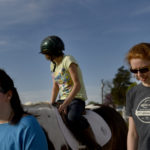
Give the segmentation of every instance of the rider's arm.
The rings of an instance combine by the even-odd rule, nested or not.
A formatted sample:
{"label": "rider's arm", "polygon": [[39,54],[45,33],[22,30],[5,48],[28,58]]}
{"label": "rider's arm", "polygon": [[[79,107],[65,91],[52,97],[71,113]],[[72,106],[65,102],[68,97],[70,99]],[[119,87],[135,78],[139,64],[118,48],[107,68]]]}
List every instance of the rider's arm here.
{"label": "rider's arm", "polygon": [[132,117],[129,117],[129,126],[127,140],[127,150],[137,150],[138,144],[138,133],[137,133],[134,121]]}
{"label": "rider's arm", "polygon": [[63,110],[66,106],[67,108],[67,106],[74,98],[79,91],[81,87],[80,81],[79,78],[77,69],[78,65],[74,63],[71,63],[69,67],[69,72],[71,76],[73,82],[73,86],[72,90],[69,95],[66,99],[63,104],[63,108],[62,108]]}
{"label": "rider's arm", "polygon": [[50,102],[53,104],[56,100],[59,90],[59,86],[58,85],[55,81],[53,76],[52,74],[53,86],[52,87],[51,98]]}

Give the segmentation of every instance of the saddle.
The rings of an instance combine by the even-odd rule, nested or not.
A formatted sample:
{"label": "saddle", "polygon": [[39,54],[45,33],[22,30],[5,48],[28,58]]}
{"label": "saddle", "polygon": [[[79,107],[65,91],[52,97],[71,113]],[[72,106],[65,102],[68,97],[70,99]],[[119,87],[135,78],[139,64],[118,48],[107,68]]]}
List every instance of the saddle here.
{"label": "saddle", "polygon": [[[111,131],[109,127],[103,118],[99,115],[93,111],[88,109],[87,108],[83,114],[83,117],[85,117],[89,123],[93,132],[95,136],[95,138],[97,142],[100,146],[103,146],[110,140],[111,136]],[[52,109],[55,113],[57,117],[58,123],[59,124],[65,138],[69,146],[74,150],[75,150],[79,149],[80,145],[80,140],[75,137],[71,130],[70,130],[64,113],[59,113],[57,108],[59,107],[60,103],[55,103]]]}

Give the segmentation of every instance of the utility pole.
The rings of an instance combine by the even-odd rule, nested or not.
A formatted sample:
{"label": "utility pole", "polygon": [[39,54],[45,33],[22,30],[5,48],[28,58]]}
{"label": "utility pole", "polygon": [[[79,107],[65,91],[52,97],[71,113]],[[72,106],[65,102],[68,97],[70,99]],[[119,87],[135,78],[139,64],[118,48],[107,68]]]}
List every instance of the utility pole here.
{"label": "utility pole", "polygon": [[104,91],[104,79],[102,79],[101,82],[101,101],[103,105],[103,101],[104,95],[103,97]]}

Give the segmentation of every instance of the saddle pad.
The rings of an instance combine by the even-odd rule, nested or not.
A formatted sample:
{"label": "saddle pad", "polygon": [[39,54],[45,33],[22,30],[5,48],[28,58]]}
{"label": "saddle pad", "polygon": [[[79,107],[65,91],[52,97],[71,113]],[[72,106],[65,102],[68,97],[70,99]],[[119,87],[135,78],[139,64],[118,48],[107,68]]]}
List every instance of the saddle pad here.
{"label": "saddle pad", "polygon": [[86,110],[86,112],[84,116],[88,121],[90,125],[95,136],[96,140],[99,145],[103,146],[110,140],[111,136],[111,131],[109,127],[103,118],[99,115],[93,111],[91,110]]}
{"label": "saddle pad", "polygon": [[[96,113],[90,110],[86,110],[86,115],[83,115],[88,121],[92,129],[96,139],[97,143],[102,146],[106,144],[109,140],[111,137],[111,131],[104,119],[99,115]],[[72,150],[76,150],[79,149],[79,144],[78,142],[71,132],[66,126],[63,121],[57,109],[58,108],[52,107],[55,112],[57,117],[58,123],[59,124],[64,136],[66,140],[66,141],[71,148]]]}
{"label": "saddle pad", "polygon": [[63,132],[64,137],[66,140],[66,141],[72,150],[78,150],[79,148],[79,143],[76,139],[71,132],[64,123],[59,113],[57,108],[53,106],[52,108],[55,113],[56,113],[56,118],[57,116],[58,123],[62,132]]}

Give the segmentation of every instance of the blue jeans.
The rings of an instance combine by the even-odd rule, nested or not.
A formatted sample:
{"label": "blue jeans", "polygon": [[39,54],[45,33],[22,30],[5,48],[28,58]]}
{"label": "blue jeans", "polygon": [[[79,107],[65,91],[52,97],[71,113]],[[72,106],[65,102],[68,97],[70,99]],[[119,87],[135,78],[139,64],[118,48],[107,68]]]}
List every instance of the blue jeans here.
{"label": "blue jeans", "polygon": [[[67,110],[67,114],[66,118],[69,125],[69,126],[72,130],[79,131],[79,132],[84,130],[85,129],[89,127],[89,124],[87,120],[82,116],[84,111],[85,111],[85,101],[84,101],[80,99],[73,99],[69,105],[68,104]],[[61,101],[63,100],[59,100],[59,102]]]}

